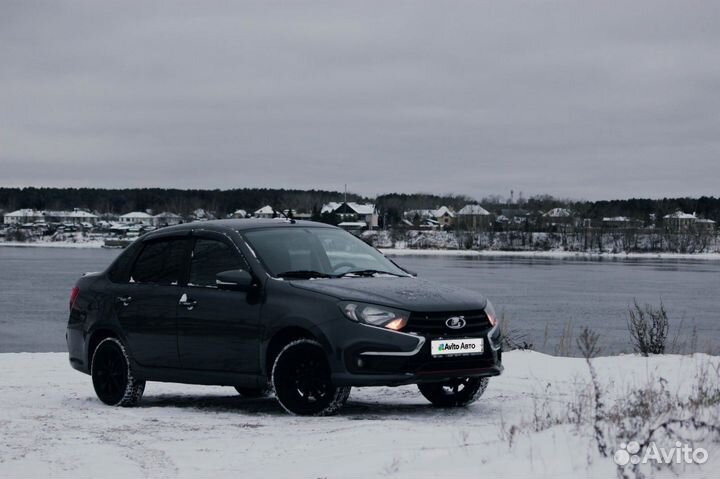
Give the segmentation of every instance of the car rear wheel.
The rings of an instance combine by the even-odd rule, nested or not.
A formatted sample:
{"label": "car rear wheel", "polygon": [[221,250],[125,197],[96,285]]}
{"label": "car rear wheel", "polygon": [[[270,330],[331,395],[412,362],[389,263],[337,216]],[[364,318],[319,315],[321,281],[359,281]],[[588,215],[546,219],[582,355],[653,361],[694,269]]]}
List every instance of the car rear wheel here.
{"label": "car rear wheel", "polygon": [[117,338],[106,338],[99,343],[93,354],[91,365],[91,377],[96,394],[103,403],[113,406],[122,406],[126,407],[135,406],[140,400],[144,391],[145,381],[138,380],[132,373],[129,357],[123,344]]}
{"label": "car rear wheel", "polygon": [[253,388],[236,386],[235,389],[241,396],[248,398],[259,398],[268,396],[271,392],[271,388],[269,384],[265,387],[261,388]]}
{"label": "car rear wheel", "polygon": [[417,384],[422,395],[436,407],[457,407],[469,405],[479,399],[487,387],[489,378],[455,378],[436,383],[429,383]]}
{"label": "car rear wheel", "polygon": [[321,416],[334,414],[343,406],[349,395],[351,388],[334,386],[331,381],[329,365],[324,351],[318,342],[310,339],[299,339],[288,344],[281,350],[276,359],[272,371],[272,382],[276,397],[283,408],[292,414]]}

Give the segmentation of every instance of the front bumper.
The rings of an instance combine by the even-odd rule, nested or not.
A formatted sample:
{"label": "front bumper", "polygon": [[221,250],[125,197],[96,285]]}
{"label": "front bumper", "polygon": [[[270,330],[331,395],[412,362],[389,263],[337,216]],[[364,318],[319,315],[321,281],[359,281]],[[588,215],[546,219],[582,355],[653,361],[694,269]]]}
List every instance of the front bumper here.
{"label": "front bumper", "polygon": [[484,377],[500,375],[503,371],[502,360],[501,340],[498,328],[488,328],[481,333],[466,337],[455,334],[450,339],[477,338],[482,337],[484,341],[484,353],[475,355],[432,357],[430,345],[433,339],[443,339],[443,336],[436,336],[404,333],[360,324],[351,324],[356,330],[352,340],[337,348],[332,371],[333,383],[340,386],[392,386],[430,382],[435,382],[458,377]]}

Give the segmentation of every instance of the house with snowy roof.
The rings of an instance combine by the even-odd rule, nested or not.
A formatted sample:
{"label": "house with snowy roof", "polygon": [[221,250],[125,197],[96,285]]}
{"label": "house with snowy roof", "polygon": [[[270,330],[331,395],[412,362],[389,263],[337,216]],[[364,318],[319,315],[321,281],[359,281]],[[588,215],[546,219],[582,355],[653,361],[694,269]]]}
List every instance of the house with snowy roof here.
{"label": "house with snowy roof", "polygon": [[456,213],[450,208],[446,206],[441,206],[434,209],[414,209],[403,212],[402,226],[407,227],[433,228],[442,227],[450,227],[454,224],[456,217]]}
{"label": "house with snowy roof", "polygon": [[689,230],[695,223],[697,219],[694,213],[692,214],[678,210],[670,214],[663,216],[663,224],[666,230],[673,232],[680,232]]}
{"label": "house with snowy roof", "polygon": [[123,224],[134,224],[153,225],[153,216],[145,212],[133,211],[120,216],[118,221]]}
{"label": "house with snowy roof", "polygon": [[272,218],[277,216],[275,210],[272,206],[268,205],[267,205],[257,210],[253,213],[253,216],[257,218]]}
{"label": "house with snowy roof", "polygon": [[441,206],[441,207],[433,211],[433,216],[440,226],[444,228],[448,228],[454,225],[456,216],[455,212],[446,206]]}
{"label": "house with snowy roof", "polygon": [[4,223],[9,224],[17,224],[40,223],[38,222],[49,223],[82,224],[93,225],[99,220],[99,216],[79,208],[75,208],[71,211],[55,211],[49,210],[39,211],[32,209],[22,209],[5,214],[3,218]]}
{"label": "house with snowy roof", "polygon": [[559,208],[554,208],[542,214],[541,220],[543,225],[547,227],[549,230],[560,229],[567,232],[567,226],[574,225],[576,220],[576,219],[572,211],[568,209],[557,207]]}
{"label": "house with snowy roof", "polygon": [[43,212],[45,221],[49,223],[79,224],[94,225],[99,221],[99,216],[79,208],[76,208],[71,211],[47,211]]}
{"label": "house with snowy roof", "polygon": [[332,213],[338,218],[339,222],[338,226],[350,229],[358,229],[358,223],[364,223],[364,227],[371,229],[378,226],[378,215],[374,204],[364,204],[353,202],[344,202],[340,203],[332,202],[322,206],[321,213]]}
{"label": "house with snowy roof", "polygon": [[663,225],[667,231],[676,233],[683,232],[693,229],[697,231],[714,231],[715,227],[715,221],[697,217],[695,213],[686,213],[680,210],[678,210],[673,213],[663,216]]}
{"label": "house with snowy roof", "polygon": [[474,231],[488,229],[491,225],[493,221],[492,214],[480,205],[476,204],[467,204],[456,213],[456,218],[457,228],[463,230]]}
{"label": "house with snowy roof", "polygon": [[3,220],[4,224],[13,225],[19,225],[29,223],[34,223],[35,221],[44,220],[44,215],[40,212],[33,209],[25,208],[26,209],[21,209],[7,213],[3,216]]}

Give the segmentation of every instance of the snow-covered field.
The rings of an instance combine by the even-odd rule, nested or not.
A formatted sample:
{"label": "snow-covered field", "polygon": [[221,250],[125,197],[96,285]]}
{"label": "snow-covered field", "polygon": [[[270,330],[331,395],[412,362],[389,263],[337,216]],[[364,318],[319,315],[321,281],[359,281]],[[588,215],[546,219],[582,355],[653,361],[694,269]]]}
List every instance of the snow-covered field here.
{"label": "snow-covered field", "polygon": [[[245,400],[236,395],[232,388],[149,383],[141,407],[127,409],[105,407],[95,398],[89,377],[70,369],[65,353],[0,354],[0,477],[314,477],[473,477],[584,477],[615,478],[617,469],[612,459],[598,455],[591,429],[561,424],[537,432],[520,427],[511,441],[507,432],[537,416],[538,406],[562,409],[573,400],[578,387],[590,379],[583,359],[554,357],[532,352],[515,351],[505,354],[505,375],[491,379],[487,392],[479,402],[466,409],[440,410],[430,407],[413,387],[354,389],[347,406],[339,416],[324,418],[289,417],[272,399]],[[628,390],[664,378],[672,392],[688,392],[702,363],[720,367],[720,358],[697,354],[693,356],[662,356],[648,359],[634,356],[605,357],[593,360],[603,384],[614,392],[606,400],[610,402]],[[715,477],[720,463],[720,451],[709,441],[695,443],[709,449],[709,461],[702,466],[679,466],[680,477]],[[675,477],[665,469],[659,476]]]}

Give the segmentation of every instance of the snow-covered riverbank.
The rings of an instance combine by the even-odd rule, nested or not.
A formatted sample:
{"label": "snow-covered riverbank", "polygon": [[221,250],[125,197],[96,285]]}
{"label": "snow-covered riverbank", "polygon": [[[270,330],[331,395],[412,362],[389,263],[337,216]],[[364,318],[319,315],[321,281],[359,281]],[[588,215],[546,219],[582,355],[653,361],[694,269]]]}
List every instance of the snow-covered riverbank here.
{"label": "snow-covered riverbank", "polygon": [[[589,429],[566,425],[552,426],[538,432],[519,428],[517,434],[508,440],[508,431],[537,415],[537,406],[565,409],[579,386],[590,379],[583,359],[553,357],[537,353],[516,351],[505,354],[505,375],[492,379],[484,397],[468,409],[440,410],[430,407],[413,387],[355,389],[346,408],[338,416],[326,418],[288,417],[273,399],[245,400],[236,395],[232,388],[149,383],[141,407],[128,409],[104,407],[95,397],[88,377],[71,369],[64,354],[0,354],[0,477],[238,477],[450,477],[588,477],[605,478],[616,477],[616,466],[611,457],[600,457]],[[605,399],[609,403],[627,393],[628,389],[663,379],[669,391],[689,391],[702,364],[720,367],[720,358],[697,354],[693,356],[664,356],[649,358],[622,356],[598,358],[594,361],[603,384],[613,391]],[[681,477],[712,477],[720,463],[720,451],[709,441],[695,444],[709,449],[709,461],[702,466],[678,466]],[[667,471],[662,471],[659,477],[674,477]]]}
{"label": "snow-covered riverbank", "polygon": [[[556,250],[548,251],[517,251],[483,250],[431,249],[379,248],[383,253],[390,256],[471,256],[504,257],[549,258],[581,258],[598,259],[602,258],[615,259],[683,259],[706,260],[720,260],[720,253],[701,253],[687,254],[666,252],[656,253],[602,253],[563,251]],[[0,247],[26,247],[31,248],[38,247],[61,248],[101,248],[105,245],[103,241],[94,240],[82,242],[0,242]]]}
{"label": "snow-covered riverbank", "polygon": [[597,259],[601,258],[618,259],[686,259],[709,260],[720,260],[720,253],[703,253],[687,254],[666,252],[654,253],[597,253],[553,250],[549,251],[512,251],[490,250],[462,250],[440,249],[411,249],[379,248],[383,253],[389,256],[472,256],[505,257],[552,258],[584,258]]}
{"label": "snow-covered riverbank", "polygon": [[48,242],[42,241],[44,242],[0,242],[0,247],[4,246],[7,247],[40,247],[63,248],[100,248],[104,246],[104,241],[100,240],[90,240],[92,241],[76,242],[58,241]]}

